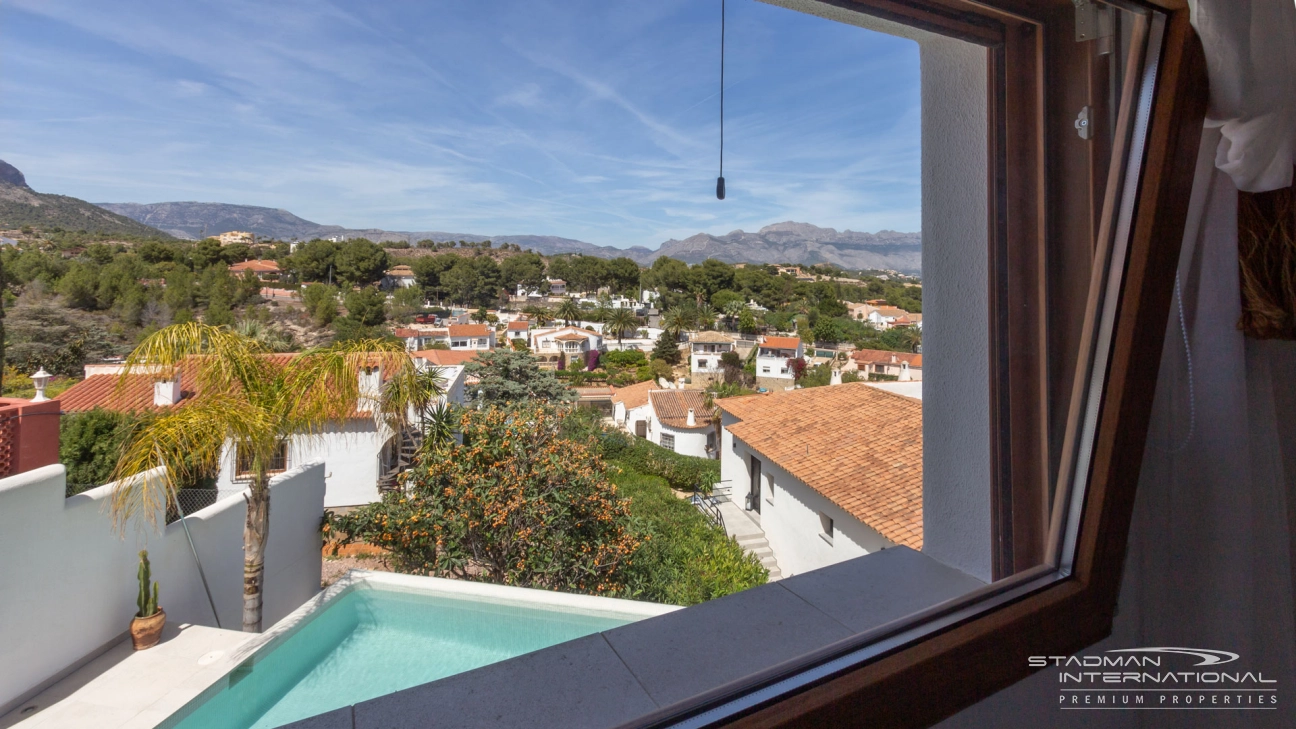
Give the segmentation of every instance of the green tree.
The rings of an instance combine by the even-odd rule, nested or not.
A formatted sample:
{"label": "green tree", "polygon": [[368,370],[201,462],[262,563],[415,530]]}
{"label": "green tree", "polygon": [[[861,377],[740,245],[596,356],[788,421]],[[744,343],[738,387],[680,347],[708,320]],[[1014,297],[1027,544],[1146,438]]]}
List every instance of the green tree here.
{"label": "green tree", "polygon": [[614,292],[621,293],[638,294],[637,288],[640,280],[641,270],[638,264],[633,260],[627,257],[617,257],[606,262],[607,282],[612,288]]}
{"label": "green tree", "polygon": [[651,354],[651,359],[664,361],[670,365],[676,365],[681,362],[682,356],[675,337],[668,331],[664,331],[659,336]]}
{"label": "green tree", "polygon": [[422,309],[424,302],[423,291],[417,286],[397,288],[392,295],[389,314],[391,319],[400,323],[408,323]]}
{"label": "green tree", "polygon": [[[265,358],[262,346],[225,328],[192,323],[168,327],[146,338],[127,359],[122,378],[146,368],[174,368],[189,360],[196,373],[197,394],[185,407],[169,410],[137,430],[122,451],[113,475],[117,483],[109,501],[116,526],[124,532],[126,523],[137,516],[153,523],[169,501],[169,487],[193,474],[216,472],[228,443],[252,474],[244,530],[243,630],[250,632],[261,631],[265,548],[269,537],[270,469],[289,438],[316,433],[347,423],[361,396],[360,379],[363,369],[377,365],[383,370],[383,383],[374,401],[375,416],[395,432],[405,428],[407,413],[443,393],[422,390],[415,365],[399,343],[361,341],[310,350],[284,363]],[[145,473],[164,466],[159,476],[145,477]]]}
{"label": "green tree", "polygon": [[750,309],[744,308],[740,314],[738,320],[738,325],[739,331],[745,334],[755,334],[757,331],[757,323],[754,314]]}
{"label": "green tree", "polygon": [[555,312],[556,316],[564,320],[566,324],[570,326],[575,324],[581,317],[581,311],[575,299],[569,297],[564,299]]}
{"label": "green tree", "polygon": [[636,330],[640,322],[628,308],[619,308],[612,310],[605,323],[605,331],[617,337],[619,350],[625,334]]}
{"label": "green tree", "polygon": [[346,287],[371,285],[382,278],[389,264],[388,254],[378,245],[366,239],[353,239],[347,241],[340,246],[334,258],[336,278]]}
{"label": "green tree", "polygon": [[479,381],[475,391],[469,392],[472,402],[487,405],[500,405],[529,400],[548,402],[563,402],[575,399],[575,394],[552,371],[540,369],[537,359],[529,352],[499,349],[479,353],[476,358],[465,366],[466,373],[477,377]]}
{"label": "green tree", "polygon": [[835,344],[842,339],[841,329],[836,320],[825,316],[821,316],[813,328],[814,341],[829,344]]}
{"label": "green tree", "polygon": [[332,323],[337,314],[338,291],[335,287],[324,284],[311,284],[302,288],[301,293],[304,307],[317,326],[326,326]]}
{"label": "green tree", "polygon": [[447,440],[424,456],[406,478],[403,492],[385,495],[383,501],[333,519],[329,531],[383,546],[400,571],[544,589],[605,595],[624,591],[626,567],[640,544],[632,530],[628,503],[606,477],[606,467],[593,440],[566,437],[561,429],[563,411],[532,404],[513,408],[467,409],[458,414],[464,445]]}
{"label": "green tree", "polygon": [[371,327],[383,324],[386,320],[386,296],[374,286],[368,286],[362,289],[348,293],[345,298],[345,305],[348,313],[346,318],[360,326]]}
{"label": "green tree", "polygon": [[334,267],[339,245],[333,242],[317,239],[298,245],[296,252],[288,258],[288,267],[301,282],[324,282],[328,280],[329,274]]}
{"label": "green tree", "polygon": [[92,310],[97,308],[97,299],[98,281],[97,270],[86,264],[74,262],[67,272],[58,282],[57,290],[64,298],[68,306],[79,309]]}
{"label": "green tree", "polygon": [[509,256],[500,265],[501,285],[512,293],[516,291],[519,284],[529,290],[538,289],[545,280],[545,266],[543,258],[539,254],[531,253]]}

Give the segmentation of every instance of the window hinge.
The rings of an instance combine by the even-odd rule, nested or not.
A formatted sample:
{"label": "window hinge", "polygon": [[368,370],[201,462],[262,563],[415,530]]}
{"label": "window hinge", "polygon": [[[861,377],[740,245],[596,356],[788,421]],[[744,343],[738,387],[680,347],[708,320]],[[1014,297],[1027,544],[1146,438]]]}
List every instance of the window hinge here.
{"label": "window hinge", "polygon": [[1092,135],[1090,120],[1090,114],[1091,110],[1089,106],[1084,106],[1080,111],[1074,123],[1075,128],[1079,137],[1084,140],[1090,139]]}
{"label": "window hinge", "polygon": [[1084,42],[1097,39],[1109,38],[1112,34],[1112,22],[1111,9],[1092,0],[1072,0],[1076,13],[1076,42]]}

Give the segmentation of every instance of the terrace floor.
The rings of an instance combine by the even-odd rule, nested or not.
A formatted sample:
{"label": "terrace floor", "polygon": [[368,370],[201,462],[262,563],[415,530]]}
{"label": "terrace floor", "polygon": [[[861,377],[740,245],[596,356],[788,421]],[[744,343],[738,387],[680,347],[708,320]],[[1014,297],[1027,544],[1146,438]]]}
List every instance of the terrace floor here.
{"label": "terrace floor", "polygon": [[205,690],[245,658],[251,643],[259,635],[192,625],[168,625],[158,646],[142,651],[134,651],[128,637],[9,713],[0,717],[0,729],[17,726],[23,729],[64,729],[94,727],[105,729],[151,729]]}

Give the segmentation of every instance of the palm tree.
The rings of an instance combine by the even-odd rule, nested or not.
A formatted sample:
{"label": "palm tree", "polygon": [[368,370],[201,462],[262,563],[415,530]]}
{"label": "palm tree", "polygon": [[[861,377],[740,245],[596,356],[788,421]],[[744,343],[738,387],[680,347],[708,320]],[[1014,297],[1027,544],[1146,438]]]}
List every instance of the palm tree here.
{"label": "palm tree", "polygon": [[909,352],[916,352],[922,343],[922,331],[917,327],[912,325],[900,328],[899,337],[903,345],[907,347]]}
{"label": "palm tree", "polygon": [[664,330],[670,333],[674,338],[678,339],[680,332],[687,328],[689,323],[687,314],[677,307],[666,310],[661,317],[661,325]]}
{"label": "palm tree", "polygon": [[606,302],[600,300],[599,304],[596,307],[591,315],[594,321],[603,322],[608,322],[613,310]]}
{"label": "palm tree", "polygon": [[727,303],[723,308],[723,312],[731,327],[746,309],[746,305],[742,301],[734,300]]}
{"label": "palm tree", "polygon": [[605,332],[616,334],[619,349],[621,348],[622,340],[625,332],[638,328],[639,321],[629,309],[623,308],[613,309],[605,323]]}
{"label": "palm tree", "polygon": [[703,303],[695,309],[695,321],[698,328],[704,330],[712,329],[715,325],[716,321],[716,316],[715,311],[709,304]]}
{"label": "palm tree", "polygon": [[[419,412],[444,392],[440,384],[420,376],[401,344],[375,340],[341,342],[286,358],[271,358],[262,344],[227,328],[192,322],[168,326],[144,339],[127,359],[117,388],[122,388],[131,374],[174,371],[183,363],[194,372],[195,395],[184,406],[171,409],[138,429],[121,452],[113,477],[117,483],[109,504],[118,530],[134,517],[142,517],[154,525],[178,483],[217,471],[223,454],[232,449],[252,474],[244,534],[244,574],[243,631],[261,631],[265,549],[269,535],[269,471],[290,437],[320,437],[328,427],[345,423],[357,409],[371,411],[380,426],[402,433],[410,411]],[[362,389],[361,375],[373,375],[380,384]],[[149,473],[161,467],[160,476]]]}
{"label": "palm tree", "polygon": [[567,325],[571,326],[573,322],[578,320],[580,316],[580,310],[575,300],[571,298],[565,298],[556,311],[557,317],[564,319]]}

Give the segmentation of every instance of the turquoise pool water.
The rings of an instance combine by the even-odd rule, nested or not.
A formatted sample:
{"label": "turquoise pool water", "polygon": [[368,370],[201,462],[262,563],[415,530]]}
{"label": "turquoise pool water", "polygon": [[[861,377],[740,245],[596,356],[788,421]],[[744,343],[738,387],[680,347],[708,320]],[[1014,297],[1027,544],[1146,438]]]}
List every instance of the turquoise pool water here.
{"label": "turquoise pool water", "polygon": [[442,597],[375,589],[359,589],[334,600],[286,640],[230,674],[227,686],[174,726],[178,729],[267,729],[448,676],[624,624],[632,621],[552,609],[494,604],[465,597]]}

